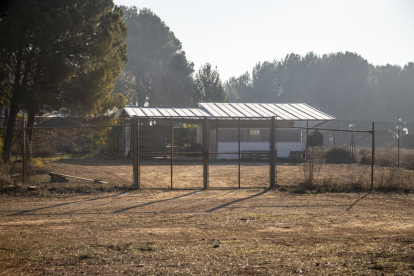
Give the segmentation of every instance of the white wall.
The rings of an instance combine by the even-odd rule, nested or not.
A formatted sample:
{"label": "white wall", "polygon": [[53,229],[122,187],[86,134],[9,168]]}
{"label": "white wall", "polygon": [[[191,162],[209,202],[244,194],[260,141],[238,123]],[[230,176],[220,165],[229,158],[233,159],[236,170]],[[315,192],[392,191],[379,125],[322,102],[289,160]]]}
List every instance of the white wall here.
{"label": "white wall", "polygon": [[[276,145],[277,153],[277,157],[282,158],[288,158],[290,151],[304,151],[306,148],[306,142],[277,142]],[[218,152],[233,152],[236,154],[218,154],[217,157],[219,159],[238,159],[237,153],[238,153],[238,142],[218,142]],[[269,142],[241,142],[240,149],[241,147],[241,151],[270,151]]]}

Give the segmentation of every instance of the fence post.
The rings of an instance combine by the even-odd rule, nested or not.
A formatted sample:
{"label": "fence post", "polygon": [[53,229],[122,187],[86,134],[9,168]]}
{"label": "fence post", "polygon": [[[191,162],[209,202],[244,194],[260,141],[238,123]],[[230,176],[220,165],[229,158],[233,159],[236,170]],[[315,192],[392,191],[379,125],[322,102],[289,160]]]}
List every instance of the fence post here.
{"label": "fence post", "polygon": [[398,138],[397,143],[398,141],[397,150],[397,167],[401,166],[400,165],[400,126],[398,126],[398,133],[397,140]]}
{"label": "fence post", "polygon": [[308,159],[308,144],[309,140],[308,131],[309,124],[308,126],[308,121],[306,121],[306,142],[305,147],[306,149],[305,153],[306,151],[306,159]]}
{"label": "fence post", "polygon": [[372,142],[371,165],[371,186],[369,191],[371,192],[373,188],[374,178],[374,171],[375,153],[375,124],[376,123],[372,122]]}
{"label": "fence post", "polygon": [[275,116],[275,124],[274,133],[275,139],[274,137],[275,141],[275,187],[278,187],[277,172],[278,149],[277,146],[277,127],[278,129],[277,120],[277,116]]}
{"label": "fence post", "polygon": [[125,155],[126,145],[126,117],[125,115],[126,113],[124,109],[123,124],[123,146],[122,155]]}
{"label": "fence post", "polygon": [[133,160],[134,168],[133,166],[134,184],[134,189],[139,190],[140,188],[140,164],[139,153],[140,155],[139,148],[139,117],[134,115],[133,120]]}
{"label": "fence post", "polygon": [[22,159],[23,172],[22,177],[23,184],[26,184],[26,176],[27,170],[26,172],[27,164],[27,158],[26,139],[26,121],[24,116],[23,115],[22,122],[22,144],[23,148],[22,155],[23,158]]}
{"label": "fence post", "polygon": [[203,125],[203,189],[208,189],[209,185],[208,177],[208,173],[209,167],[208,169],[209,155],[209,148],[208,150],[209,144],[209,137],[208,128],[209,130],[208,122],[208,118],[204,116]]}
{"label": "fence post", "polygon": [[170,152],[171,156],[170,162],[171,170],[171,191],[173,188],[173,120],[171,116],[170,120],[171,136]]}
{"label": "fence post", "polygon": [[241,186],[241,118],[239,118],[238,123],[238,187],[240,190]]}
{"label": "fence post", "polygon": [[275,189],[276,185],[275,187],[275,116],[272,116],[271,119],[270,138],[270,189]]}

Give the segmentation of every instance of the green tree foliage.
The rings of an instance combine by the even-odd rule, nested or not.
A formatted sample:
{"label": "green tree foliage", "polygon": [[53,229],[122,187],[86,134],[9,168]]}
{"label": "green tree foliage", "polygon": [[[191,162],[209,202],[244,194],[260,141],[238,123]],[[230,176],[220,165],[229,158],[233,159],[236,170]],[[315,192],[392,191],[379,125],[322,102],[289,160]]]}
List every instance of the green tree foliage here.
{"label": "green tree foliage", "polygon": [[[414,118],[414,110],[410,106],[414,99],[414,64],[410,63],[403,67],[389,65],[383,66],[374,66],[370,64],[358,54],[349,52],[341,52],[318,56],[311,52],[304,56],[290,54],[278,61],[258,63],[254,67],[251,74],[245,74],[237,78],[233,77],[225,84],[227,94],[230,100],[236,102],[266,102],[289,103],[304,102],[340,119],[345,120],[391,121],[396,121],[400,118]],[[279,84],[283,89],[283,93],[277,97]]]}
{"label": "green tree foliage", "polygon": [[226,96],[230,103],[231,102],[238,102],[247,101],[247,100],[252,94],[252,83],[250,75],[247,71],[246,73],[238,77],[239,78],[232,77],[224,84],[225,88]]}
{"label": "green tree foliage", "polygon": [[217,67],[213,70],[211,64],[207,63],[201,67],[195,76],[194,83],[194,97],[193,102],[226,102],[226,94],[218,72]]}
{"label": "green tree foliage", "polygon": [[[185,53],[182,49],[181,43],[167,25],[156,15],[150,9],[138,9],[135,7],[123,7],[124,13],[124,19],[128,27],[129,35],[127,39],[129,62],[125,70],[130,71],[133,75],[137,83],[135,103],[137,101],[139,106],[143,106],[146,102],[150,106],[157,104],[160,106],[176,106],[178,102],[182,106],[190,104],[192,90],[191,80],[191,76],[194,71],[194,67],[193,63],[187,61]],[[166,91],[157,90],[164,87]],[[168,99],[162,99],[165,95]],[[178,93],[176,98],[174,93]]]}
{"label": "green tree foliage", "polygon": [[187,62],[183,56],[179,55],[174,55],[166,65],[160,61],[158,62],[152,62],[146,69],[143,76],[140,79],[139,86],[139,90],[144,92],[148,97],[149,106],[164,107],[187,107],[191,104],[191,100],[193,95],[192,84],[192,67],[187,67]]}
{"label": "green tree foliage", "polygon": [[127,100],[126,104],[132,105],[136,103],[134,103],[135,95],[135,90],[137,83],[135,77],[132,73],[132,72],[124,70],[119,75],[116,81],[113,93],[119,93],[123,95],[126,99]]}
{"label": "green tree foliage", "polygon": [[2,102],[7,102],[8,112],[7,132],[4,143],[3,160],[7,160],[13,134],[13,129],[16,116],[20,110],[28,111],[28,127],[33,126],[35,114],[51,110],[58,110],[63,108],[69,112],[75,112],[79,115],[103,114],[115,104],[119,105],[123,101],[119,95],[110,96],[115,81],[121,69],[127,61],[125,40],[127,35],[127,29],[125,24],[122,20],[122,10],[114,6],[112,0],[79,1],[75,0],[16,0],[11,2],[7,8],[0,13],[0,72],[7,72],[1,83]]}

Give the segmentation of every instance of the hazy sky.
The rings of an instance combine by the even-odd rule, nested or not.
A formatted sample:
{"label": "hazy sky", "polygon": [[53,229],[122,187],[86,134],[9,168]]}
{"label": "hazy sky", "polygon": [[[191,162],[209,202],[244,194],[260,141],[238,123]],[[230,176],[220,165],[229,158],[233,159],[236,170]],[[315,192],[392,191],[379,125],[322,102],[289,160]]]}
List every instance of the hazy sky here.
{"label": "hazy sky", "polygon": [[114,0],[114,4],[149,8],[163,20],[181,42],[189,60],[194,62],[196,70],[203,64],[208,62],[218,67],[223,82],[232,76],[238,76],[252,69],[257,62],[279,60],[291,52],[302,55],[312,51],[319,55],[328,53],[349,51],[357,53],[374,65],[396,64],[402,66],[409,62],[414,62],[414,0],[351,0],[343,1],[321,0],[308,1],[280,0],[211,0],[207,1],[187,0]]}

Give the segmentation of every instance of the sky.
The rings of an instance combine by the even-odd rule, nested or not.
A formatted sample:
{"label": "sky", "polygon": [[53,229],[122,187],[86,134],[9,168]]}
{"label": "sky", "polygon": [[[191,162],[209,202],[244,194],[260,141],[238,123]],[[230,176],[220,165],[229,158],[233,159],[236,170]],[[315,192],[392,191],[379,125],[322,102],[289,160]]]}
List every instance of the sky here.
{"label": "sky", "polygon": [[114,0],[115,5],[135,6],[139,8],[149,8],[162,19],[180,41],[189,61],[194,62],[196,71],[202,65],[208,62],[217,68],[223,81],[228,80],[231,76],[237,77],[246,72],[251,72],[255,64],[265,61],[282,60],[287,54],[294,53],[303,56],[312,51],[318,55],[347,51],[357,53],[374,65],[384,65],[389,64],[403,66],[409,62],[414,62],[414,0],[351,0],[343,1],[321,0],[308,1],[284,0],[211,0],[207,1],[193,0]]}

